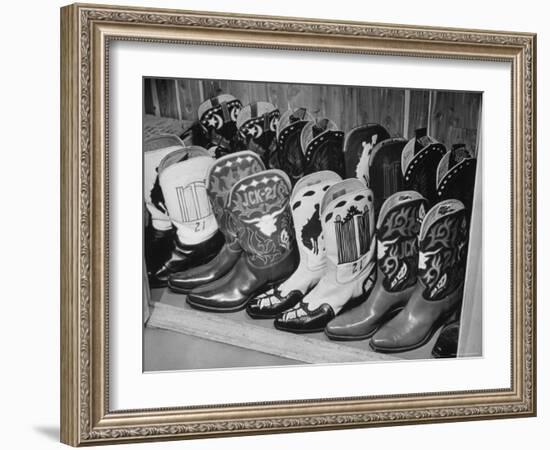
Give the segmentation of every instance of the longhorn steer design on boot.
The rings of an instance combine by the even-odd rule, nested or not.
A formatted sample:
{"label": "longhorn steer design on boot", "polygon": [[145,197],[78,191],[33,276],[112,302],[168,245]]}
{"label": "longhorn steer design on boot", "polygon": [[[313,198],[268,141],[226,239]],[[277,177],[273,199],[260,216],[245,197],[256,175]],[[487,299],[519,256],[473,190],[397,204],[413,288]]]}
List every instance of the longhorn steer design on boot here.
{"label": "longhorn steer design on boot", "polygon": [[257,218],[251,219],[243,219],[243,223],[251,224],[255,225],[263,234],[269,237],[273,234],[276,230],[277,219],[280,214],[284,212],[286,205],[285,206],[275,211]]}

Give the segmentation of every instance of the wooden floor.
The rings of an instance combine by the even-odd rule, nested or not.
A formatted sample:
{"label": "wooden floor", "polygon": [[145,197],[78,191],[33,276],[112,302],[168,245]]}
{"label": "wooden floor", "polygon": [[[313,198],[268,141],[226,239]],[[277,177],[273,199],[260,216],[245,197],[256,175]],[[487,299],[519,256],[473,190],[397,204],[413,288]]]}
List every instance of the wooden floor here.
{"label": "wooden floor", "polygon": [[271,320],[253,320],[243,311],[232,313],[213,313],[194,310],[187,305],[184,295],[176,294],[168,290],[153,290],[152,297],[154,305],[144,333],[144,371],[203,369],[238,367],[267,366],[310,363],[323,364],[350,362],[365,362],[388,361],[399,359],[429,359],[431,350],[437,338],[438,333],[424,346],[413,351],[389,355],[377,353],[371,350],[367,341],[341,342],[330,341],[323,333],[300,335],[279,331],[274,328]]}

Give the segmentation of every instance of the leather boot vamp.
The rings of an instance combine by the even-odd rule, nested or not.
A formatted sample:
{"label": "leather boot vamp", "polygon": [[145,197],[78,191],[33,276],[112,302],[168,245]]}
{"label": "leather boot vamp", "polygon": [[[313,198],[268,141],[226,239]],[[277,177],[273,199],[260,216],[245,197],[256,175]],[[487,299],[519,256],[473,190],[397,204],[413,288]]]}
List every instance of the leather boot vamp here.
{"label": "leather boot vamp", "polygon": [[329,337],[344,339],[365,339],[369,337],[395,313],[395,311],[405,306],[414,291],[414,286],[398,292],[389,292],[384,289],[382,285],[382,277],[379,275],[376,285],[367,300],[360,305],[350,310],[344,312],[333,320],[327,325],[326,332]]}
{"label": "leather boot vamp", "polygon": [[169,281],[170,288],[182,292],[189,291],[197,287],[214,281],[220,278],[232,269],[242,252],[240,248],[237,250],[233,250],[226,243],[222,249],[214,259],[207,263],[198,267],[194,267],[186,271],[176,273],[170,276]]}
{"label": "leather boot vamp", "polygon": [[431,301],[424,299],[422,293],[423,287],[419,282],[411,299],[405,308],[393,319],[376,332],[371,341],[371,345],[375,350],[391,352],[412,350],[426,343],[437,330],[459,307],[462,294],[462,286],[447,297],[441,300]]}
{"label": "leather boot vamp", "polygon": [[216,310],[235,310],[243,308],[250,299],[263,292],[276,282],[280,281],[289,275],[294,269],[293,259],[295,255],[291,254],[276,265],[264,268],[259,268],[251,265],[244,252],[237,262],[227,274],[211,283],[193,289],[188,295],[188,302],[193,306],[200,308]]}

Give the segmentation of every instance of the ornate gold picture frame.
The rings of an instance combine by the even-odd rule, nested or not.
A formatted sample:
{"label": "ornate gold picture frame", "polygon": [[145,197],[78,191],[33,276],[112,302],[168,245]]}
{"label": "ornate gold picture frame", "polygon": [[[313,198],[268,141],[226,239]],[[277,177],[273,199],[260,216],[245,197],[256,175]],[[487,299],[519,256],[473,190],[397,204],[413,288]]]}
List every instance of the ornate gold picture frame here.
{"label": "ornate gold picture frame", "polygon": [[[184,439],[251,434],[323,430],[344,428],[533,416],[536,410],[536,35],[528,33],[440,28],[248,15],[75,4],[61,9],[61,369],[61,441],[73,446],[169,439]],[[343,53],[460,60],[505,62],[511,65],[511,149],[501,149],[511,155],[511,221],[509,234],[511,241],[511,332],[510,387],[506,388],[444,392],[412,393],[380,396],[281,401],[209,405],[154,409],[112,410],[109,399],[109,182],[109,48],[114,41],[128,41]]]}

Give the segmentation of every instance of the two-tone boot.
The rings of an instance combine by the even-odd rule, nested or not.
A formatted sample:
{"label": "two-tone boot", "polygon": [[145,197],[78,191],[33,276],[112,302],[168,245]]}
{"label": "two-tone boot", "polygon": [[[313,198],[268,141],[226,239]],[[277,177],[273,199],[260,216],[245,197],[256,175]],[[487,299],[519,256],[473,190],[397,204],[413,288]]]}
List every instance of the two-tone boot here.
{"label": "two-tone boot", "polygon": [[348,179],[335,184],[328,189],[321,203],[321,222],[326,250],[326,265],[325,272],[319,282],[304,298],[298,305],[275,318],[274,324],[277,329],[298,333],[320,332],[343,308],[358,304],[368,296],[374,284],[376,273],[376,241],[374,237],[374,216],[372,192],[358,179]]}
{"label": "two-tone boot", "polygon": [[157,279],[154,275],[169,259],[174,246],[174,230],[166,210],[165,201],[159,184],[157,169],[162,159],[171,153],[185,147],[184,143],[175,135],[164,135],[151,138],[144,142],[144,167],[143,171],[144,181],[144,200],[146,209],[150,219],[144,230],[144,243],[145,263],[151,288],[165,286],[165,281]]}
{"label": "two-tone boot", "polygon": [[242,107],[242,102],[230,94],[220,94],[201,103],[198,109],[198,114],[199,122],[206,132],[209,139],[208,150],[212,157],[218,158],[226,154],[235,152],[239,150],[240,141],[238,137],[238,133],[236,121]]}
{"label": "two-tone boot", "polygon": [[369,123],[354,128],[346,133],[343,146],[345,165],[345,174],[347,178],[357,178],[362,181],[368,186],[370,156],[374,147],[379,143],[391,137],[388,132],[383,126],[373,123]]}
{"label": "two-tone boot", "polygon": [[304,156],[303,163],[303,174],[305,175],[324,170],[329,170],[335,172],[343,178],[345,175],[345,167],[343,151],[344,138],[344,134],[332,120],[325,118],[318,118],[306,124],[303,128],[300,136],[301,148]]}
{"label": "two-tone boot", "polygon": [[231,190],[228,202],[231,218],[242,252],[238,260],[227,274],[211,283],[193,289],[187,296],[187,303],[196,308],[210,311],[227,312],[241,310],[252,299],[288,278],[296,268],[298,259],[290,209],[291,185],[287,175],[280,170],[272,169],[253,174],[239,180]]}
{"label": "two-tone boot", "polygon": [[377,259],[378,273],[376,283],[371,293],[366,301],[357,307],[344,312],[329,323],[325,330],[326,335],[332,340],[358,340],[370,338],[379,328],[405,306],[409,300],[417,284],[418,252],[418,238],[422,221],[425,215],[427,202],[421,195],[414,191],[402,191],[389,197],[382,206],[377,223]]}
{"label": "two-tone boot", "polygon": [[260,101],[251,103],[242,108],[237,118],[237,127],[240,137],[243,142],[245,147],[259,155],[263,162],[266,168],[271,168],[271,162],[275,156],[277,145],[276,132],[280,115],[279,111],[272,103]]}
{"label": "two-tone boot", "polygon": [[417,191],[427,199],[430,207],[438,202],[436,178],[439,164],[446,152],[445,146],[437,141],[432,137],[427,135],[427,128],[420,128],[415,131],[415,137],[408,141],[402,151],[401,166],[406,189]]}
{"label": "two-tone boot", "polygon": [[207,262],[218,253],[224,242],[223,236],[219,231],[206,191],[205,178],[208,170],[214,161],[203,147],[191,146],[172,152],[163,159],[159,165],[158,172],[159,184],[162,191],[167,213],[176,232],[174,238],[174,246],[169,259],[155,272],[154,276],[158,282],[166,284],[170,275]]}
{"label": "two-tone boot", "polygon": [[418,283],[409,301],[403,310],[374,334],[369,345],[377,352],[404,352],[420,347],[428,342],[440,327],[457,319],[459,315],[463,292],[467,257],[468,231],[468,222],[464,205],[459,200],[446,200],[437,204],[428,211],[422,224],[419,237],[419,252]]}
{"label": "two-tone boot", "polygon": [[293,186],[304,175],[305,167],[305,157],[301,145],[301,133],[305,125],[309,122],[313,120],[313,116],[304,108],[297,108],[286,111],[280,118],[277,127],[277,150],[270,164],[272,168],[278,168],[284,171],[289,177]]}
{"label": "two-tone boot", "polygon": [[227,202],[231,190],[235,183],[246,176],[265,170],[263,164],[258,155],[250,151],[244,151],[226,155],[216,160],[209,168],[206,177],[206,189],[220,230],[225,238],[225,244],[215,258],[205,264],[171,275],[169,279],[169,286],[174,292],[187,293],[197,287],[211,282],[220,278],[230,270],[240,257],[242,250],[237,239],[236,231],[231,220]]}
{"label": "two-tone boot", "polygon": [[247,305],[247,313],[254,318],[274,318],[280,313],[295,306],[319,281],[325,272],[326,258],[326,252],[320,217],[320,210],[321,202],[326,191],[333,185],[341,180],[340,176],[333,172],[327,171],[321,171],[304,177],[298,181],[293,190],[291,198],[291,207],[297,246],[299,251],[300,261],[297,269],[288,279],[278,286],[257,297]]}

